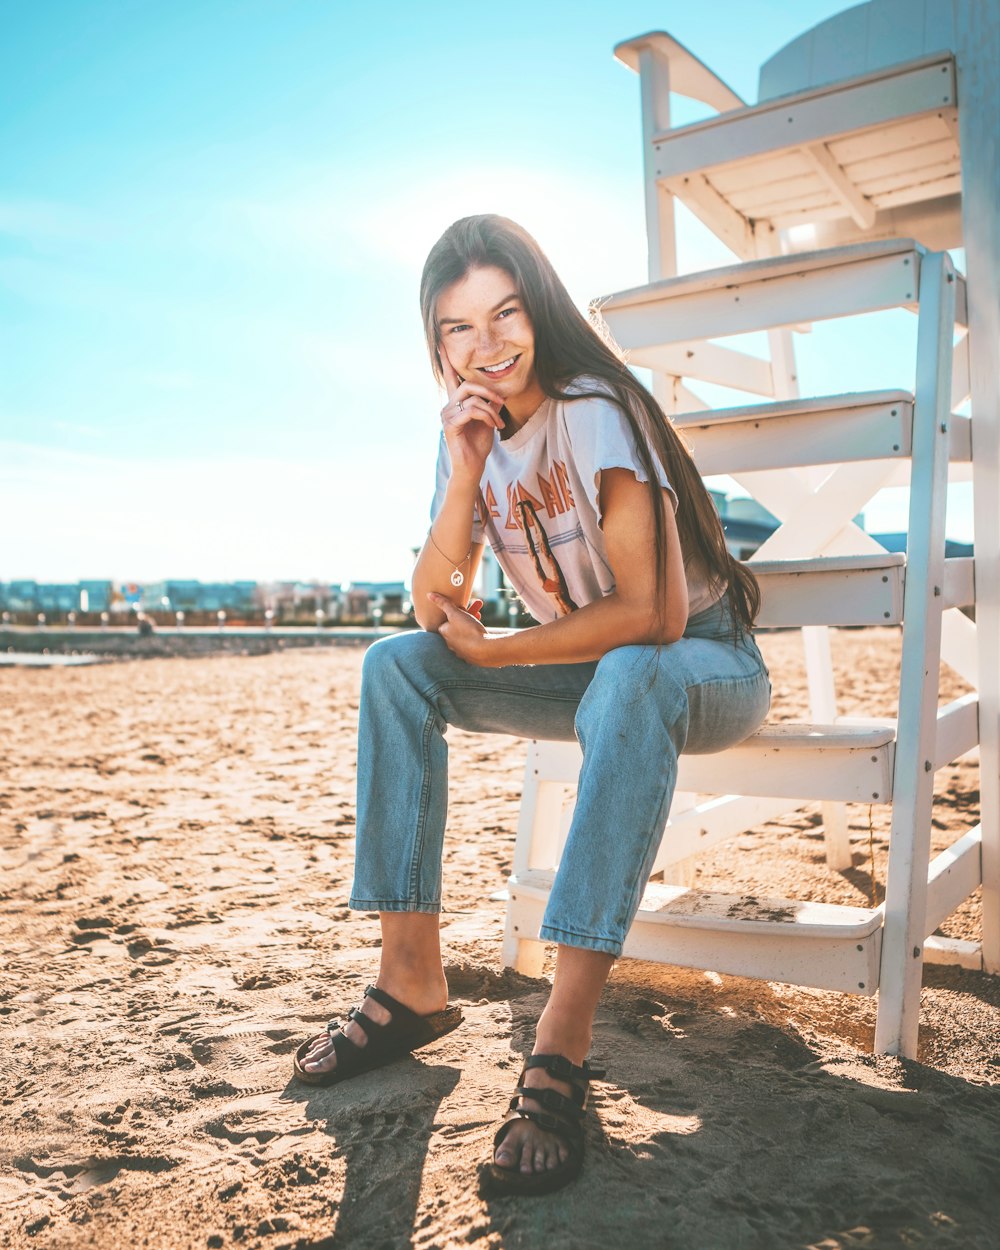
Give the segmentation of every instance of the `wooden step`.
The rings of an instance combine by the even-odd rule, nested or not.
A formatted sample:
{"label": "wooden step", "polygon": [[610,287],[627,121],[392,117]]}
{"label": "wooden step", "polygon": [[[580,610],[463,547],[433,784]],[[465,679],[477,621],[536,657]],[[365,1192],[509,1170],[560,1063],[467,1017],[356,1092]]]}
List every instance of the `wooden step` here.
{"label": "wooden step", "polygon": [[[611,295],[597,302],[613,336],[622,347],[640,353],[643,349],[704,340],[911,305],[917,302],[920,262],[927,252],[912,239],[889,239],[837,248],[762,259],[657,281]],[[957,275],[957,321],[966,324],[964,282]]]}
{"label": "wooden step", "polygon": [[[890,801],[895,732],[892,726],[777,722],[764,726],[744,742],[721,752],[680,755],[677,784],[678,790],[707,794],[730,793],[810,800],[838,800],[868,803]],[[576,785],[582,758],[578,742],[533,743],[529,749],[529,768],[534,768],[539,782]]]}
{"label": "wooden step", "polygon": [[[776,981],[871,995],[877,987],[883,917],[882,910],[745,894],[731,895],[650,883],[625,943],[623,955],[695,968],[706,968],[731,975],[748,975]],[[510,877],[508,888],[512,905],[518,909],[519,937],[536,938],[555,874],[536,871]]]}

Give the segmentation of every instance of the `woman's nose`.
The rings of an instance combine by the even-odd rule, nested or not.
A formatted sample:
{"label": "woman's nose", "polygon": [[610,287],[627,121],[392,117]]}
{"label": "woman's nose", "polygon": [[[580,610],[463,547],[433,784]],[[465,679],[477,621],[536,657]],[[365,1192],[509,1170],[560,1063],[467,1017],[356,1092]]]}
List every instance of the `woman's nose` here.
{"label": "woman's nose", "polygon": [[479,337],[479,345],[480,351],[488,352],[500,342],[500,337],[495,327],[491,326],[481,330]]}

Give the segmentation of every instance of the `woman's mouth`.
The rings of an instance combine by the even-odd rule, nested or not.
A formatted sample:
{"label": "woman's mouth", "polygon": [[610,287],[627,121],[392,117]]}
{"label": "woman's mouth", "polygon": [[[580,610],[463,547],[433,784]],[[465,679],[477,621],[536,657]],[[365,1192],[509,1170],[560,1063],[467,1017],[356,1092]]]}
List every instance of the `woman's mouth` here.
{"label": "woman's mouth", "polygon": [[480,371],[484,373],[492,379],[502,378],[512,372],[520,358],[520,353],[494,365],[481,367]]}

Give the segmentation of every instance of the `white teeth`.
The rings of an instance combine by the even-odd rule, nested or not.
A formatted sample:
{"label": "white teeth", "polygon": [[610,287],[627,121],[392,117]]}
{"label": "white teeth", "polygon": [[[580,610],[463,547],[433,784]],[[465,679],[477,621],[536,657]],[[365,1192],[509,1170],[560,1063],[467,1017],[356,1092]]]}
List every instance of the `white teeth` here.
{"label": "white teeth", "polygon": [[483,371],[490,373],[493,373],[501,371],[513,364],[517,357],[512,357],[506,361],[494,366],[487,366],[483,367]]}

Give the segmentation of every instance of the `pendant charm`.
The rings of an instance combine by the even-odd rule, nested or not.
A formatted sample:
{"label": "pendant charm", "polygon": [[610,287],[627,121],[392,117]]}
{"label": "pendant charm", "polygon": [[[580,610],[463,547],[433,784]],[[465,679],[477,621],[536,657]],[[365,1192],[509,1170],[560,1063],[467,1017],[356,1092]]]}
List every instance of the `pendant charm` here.
{"label": "pendant charm", "polygon": [[463,574],[457,567],[451,575],[450,580],[453,586],[458,587],[462,586],[465,579]]}

